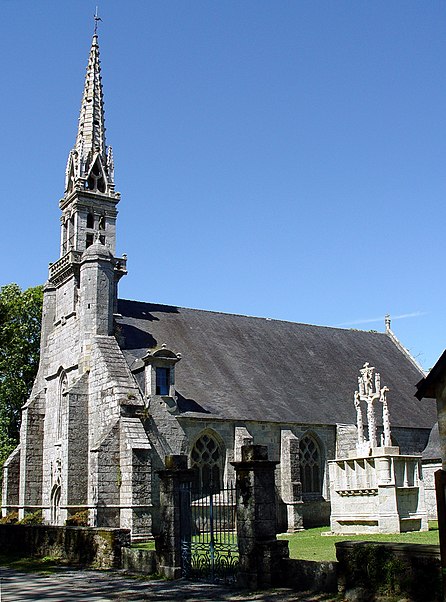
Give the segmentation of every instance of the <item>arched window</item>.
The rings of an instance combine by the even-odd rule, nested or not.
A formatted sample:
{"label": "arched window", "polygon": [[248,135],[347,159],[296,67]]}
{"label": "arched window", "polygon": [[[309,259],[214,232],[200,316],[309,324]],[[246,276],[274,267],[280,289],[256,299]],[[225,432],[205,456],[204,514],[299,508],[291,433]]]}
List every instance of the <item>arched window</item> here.
{"label": "arched window", "polygon": [[51,525],[60,525],[60,510],[61,490],[61,486],[59,481],[54,486],[51,493]]}
{"label": "arched window", "polygon": [[192,449],[191,456],[191,467],[197,470],[198,482],[199,488],[205,492],[219,492],[222,486],[223,468],[223,456],[221,447],[215,438],[211,434],[207,433],[201,436],[195,443]]}
{"label": "arched window", "polygon": [[301,440],[299,444],[300,466],[302,489],[303,495],[307,494],[320,495],[322,491],[321,484],[321,455],[320,448],[315,438],[310,435],[305,435]]}
{"label": "arched window", "polygon": [[67,374],[63,371],[60,376],[59,381],[58,398],[57,402],[56,415],[56,442],[58,442],[62,437],[63,408],[64,396],[66,392],[68,384]]}

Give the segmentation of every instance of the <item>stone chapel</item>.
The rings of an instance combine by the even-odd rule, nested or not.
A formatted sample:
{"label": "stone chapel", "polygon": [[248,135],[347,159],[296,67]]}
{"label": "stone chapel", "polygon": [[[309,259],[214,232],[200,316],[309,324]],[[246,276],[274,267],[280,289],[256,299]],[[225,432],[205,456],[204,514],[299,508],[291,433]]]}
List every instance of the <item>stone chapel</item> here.
{"label": "stone chapel", "polygon": [[[159,525],[159,489],[157,471],[163,468],[166,454],[186,454],[200,487],[216,491],[234,477],[231,461],[240,459],[241,445],[249,443],[267,445],[269,458],[277,461],[276,486],[279,505],[278,529],[292,531],[307,526],[329,524],[330,502],[327,461],[356,448],[356,412],[352,401],[359,369],[367,362],[376,367],[389,389],[393,442],[406,454],[423,452],[436,419],[435,402],[419,404],[414,396],[416,384],[425,374],[396,338],[387,319],[384,333],[318,326],[118,299],[118,283],[127,273],[127,257],[116,254],[117,208],[121,195],[115,190],[113,152],[106,144],[98,37],[95,32],[91,45],[75,144],[68,157],[64,195],[59,205],[61,212],[60,258],[50,265],[44,292],[40,366],[29,401],[23,406],[20,443],[5,463],[2,496],[2,513],[18,510],[20,516],[41,509],[46,523],[61,525],[76,512],[88,510],[89,525],[131,528],[133,538],[145,538],[157,532]],[[379,436],[383,424],[376,424]]]}

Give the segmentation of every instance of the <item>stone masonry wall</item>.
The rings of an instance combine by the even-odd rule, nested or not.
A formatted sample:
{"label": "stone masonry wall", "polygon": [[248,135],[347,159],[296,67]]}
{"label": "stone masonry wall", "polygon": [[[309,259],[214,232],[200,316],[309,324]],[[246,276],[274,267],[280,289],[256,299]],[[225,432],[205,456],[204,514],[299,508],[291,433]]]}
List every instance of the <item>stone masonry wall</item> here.
{"label": "stone masonry wall", "polygon": [[20,484],[26,483],[29,484],[26,488],[21,487],[19,503],[23,506],[30,506],[32,510],[41,503],[42,487],[42,475],[41,471],[42,461],[43,437],[44,418],[43,411],[43,400],[40,394],[26,404],[26,408],[22,414],[21,436],[20,473]]}
{"label": "stone masonry wall", "polygon": [[59,557],[72,564],[79,564],[99,569],[121,568],[121,549],[130,545],[130,531],[122,529],[100,529],[76,527],[60,527],[36,525],[0,525],[0,548],[4,554],[23,557],[30,556],[42,557],[47,556]]}
{"label": "stone masonry wall", "polygon": [[75,506],[81,506],[88,503],[88,386],[88,374],[85,374],[72,389],[67,397],[67,422],[68,426],[67,439],[67,505],[75,507],[69,509],[68,514],[73,514],[79,509]]}
{"label": "stone masonry wall", "polygon": [[423,463],[422,470],[425,492],[426,509],[427,511],[429,520],[437,520],[437,515],[436,495],[435,486],[435,478],[434,476],[435,472],[441,469],[441,462],[436,463]]}
{"label": "stone masonry wall", "polygon": [[421,454],[427,445],[430,433],[429,429],[402,428],[392,427],[392,437],[397,445],[400,447],[400,453],[404,455]]}
{"label": "stone masonry wall", "polygon": [[3,466],[3,475],[4,475],[2,491],[2,515],[4,516],[15,508],[10,507],[18,505],[19,501],[19,490],[20,468],[20,446],[18,446],[12,453],[5,462]]}
{"label": "stone masonry wall", "polygon": [[[194,441],[205,431],[215,432],[224,442],[226,454],[225,479],[233,480],[234,476],[233,469],[229,463],[235,460],[234,441],[236,427],[243,426],[252,438],[252,442],[257,445],[266,445],[268,449],[268,456],[275,461],[281,461],[281,434],[283,429],[289,430],[300,440],[305,434],[310,433],[316,436],[321,445],[322,465],[325,466],[325,459],[334,458],[336,433],[334,427],[314,425],[287,425],[256,422],[236,423],[229,421],[220,421],[185,419],[180,419],[184,434],[176,445],[180,448],[178,452],[189,455]],[[325,499],[329,499],[328,476],[328,470],[323,468],[322,480],[323,484],[322,495]],[[280,465],[276,477],[276,485],[281,491]],[[167,438],[168,433],[163,433]]]}
{"label": "stone masonry wall", "polygon": [[120,435],[119,423],[118,421],[99,447],[97,454],[97,526],[119,527],[120,523],[120,489],[122,482],[119,451],[120,447],[119,443]]}

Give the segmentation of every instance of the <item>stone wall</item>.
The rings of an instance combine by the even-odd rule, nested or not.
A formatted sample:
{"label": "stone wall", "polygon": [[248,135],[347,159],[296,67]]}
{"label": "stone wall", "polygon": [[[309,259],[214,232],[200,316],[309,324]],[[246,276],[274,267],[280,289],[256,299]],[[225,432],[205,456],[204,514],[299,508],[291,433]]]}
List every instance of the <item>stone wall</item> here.
{"label": "stone wall", "polygon": [[392,437],[393,445],[399,446],[401,455],[421,454],[427,445],[429,440],[430,430],[428,429],[404,428],[392,427]]}
{"label": "stone wall", "polygon": [[158,570],[156,553],[155,550],[150,550],[124,547],[122,550],[122,568],[132,573],[144,574],[144,575],[149,576],[155,574]]}
{"label": "stone wall", "polygon": [[337,572],[338,562],[317,562],[285,558],[281,560],[283,581],[282,586],[291,588],[296,591],[327,592],[337,592],[338,587],[337,576]]}
{"label": "stone wall", "polygon": [[[21,435],[20,472],[20,483],[19,504],[32,510],[41,503],[42,487],[41,471],[43,447],[44,411],[43,405],[44,403],[43,395],[39,394],[25,404],[22,414]],[[30,484],[27,488],[22,488],[25,482]],[[20,512],[20,518],[23,518],[23,508]]]}
{"label": "stone wall", "polygon": [[3,476],[2,499],[2,515],[4,516],[11,511],[16,509],[12,507],[19,505],[19,489],[20,467],[20,445],[10,454],[3,466]]}
{"label": "stone wall", "polygon": [[[176,430],[172,430],[171,415],[160,421],[161,406],[156,406],[156,425],[164,441],[171,441],[172,453],[189,455],[193,444],[204,431],[213,434],[218,441],[223,441],[225,457],[224,476],[225,482],[233,482],[235,478],[234,470],[230,463],[240,457],[240,446],[245,443],[268,446],[268,457],[277,462],[285,460],[288,464],[284,468],[284,474],[282,478],[282,464],[277,465],[275,485],[279,497],[287,499],[287,507],[279,513],[278,532],[299,528],[303,517],[304,527],[329,525],[330,510],[327,459],[334,458],[336,441],[336,428],[331,426],[311,425],[289,425],[254,422],[236,423],[224,420],[200,420],[181,417],[178,421],[174,420]],[[322,491],[320,496],[303,496],[303,505],[299,487],[294,487],[292,496],[288,483],[293,472],[293,483],[297,466],[292,467],[292,462],[298,454],[298,448],[294,449],[292,454],[282,454],[282,440],[295,437],[298,441],[307,434],[311,434],[319,442],[321,455],[321,475]]]}
{"label": "stone wall", "polygon": [[331,506],[329,501],[323,500],[317,500],[313,501],[308,501],[302,505],[302,516],[304,528],[310,528],[328,525],[330,522],[330,512]]}
{"label": "stone wall", "polygon": [[434,476],[435,472],[441,469],[441,462],[440,461],[433,463],[423,463],[422,470],[425,492],[425,498],[426,508],[429,520],[436,520],[437,518],[436,489],[435,491],[435,478]]}
{"label": "stone wall", "polygon": [[[86,392],[88,384],[88,374],[84,374],[67,395],[67,402],[64,409],[67,416],[64,426],[67,430],[65,436],[67,443],[67,463],[66,472],[67,476],[66,485],[67,490],[66,494],[68,506],[82,506],[88,503],[88,396]],[[78,510],[72,508],[67,514],[73,514]]]}
{"label": "stone wall", "polygon": [[372,602],[379,599],[383,596],[395,596],[416,602],[440,602],[442,595],[440,552],[439,546],[386,543],[344,541],[336,543],[336,550],[338,562],[338,581],[339,591],[346,599]]}
{"label": "stone wall", "polygon": [[103,529],[76,527],[61,527],[37,525],[0,525],[0,548],[4,554],[23,557],[32,556],[40,557],[49,556],[60,557],[72,564],[78,564],[94,568],[107,569],[121,567],[121,548],[130,546],[130,531],[122,529]]}

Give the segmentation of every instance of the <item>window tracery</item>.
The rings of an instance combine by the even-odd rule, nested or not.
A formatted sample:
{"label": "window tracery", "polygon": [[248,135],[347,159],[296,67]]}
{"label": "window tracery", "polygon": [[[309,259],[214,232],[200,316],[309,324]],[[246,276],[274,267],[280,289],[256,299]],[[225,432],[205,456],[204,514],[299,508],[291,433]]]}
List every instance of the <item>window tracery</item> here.
{"label": "window tracery", "polygon": [[305,435],[301,440],[299,444],[299,451],[301,475],[302,491],[303,494],[316,494],[320,495],[322,491],[321,484],[321,453],[320,448],[315,438],[310,435]]}
{"label": "window tracery", "polygon": [[215,438],[209,433],[205,433],[196,441],[192,449],[191,456],[191,467],[197,470],[198,481],[198,485],[200,489],[206,492],[215,492],[220,490],[222,486],[223,466],[223,455],[221,447]]}

